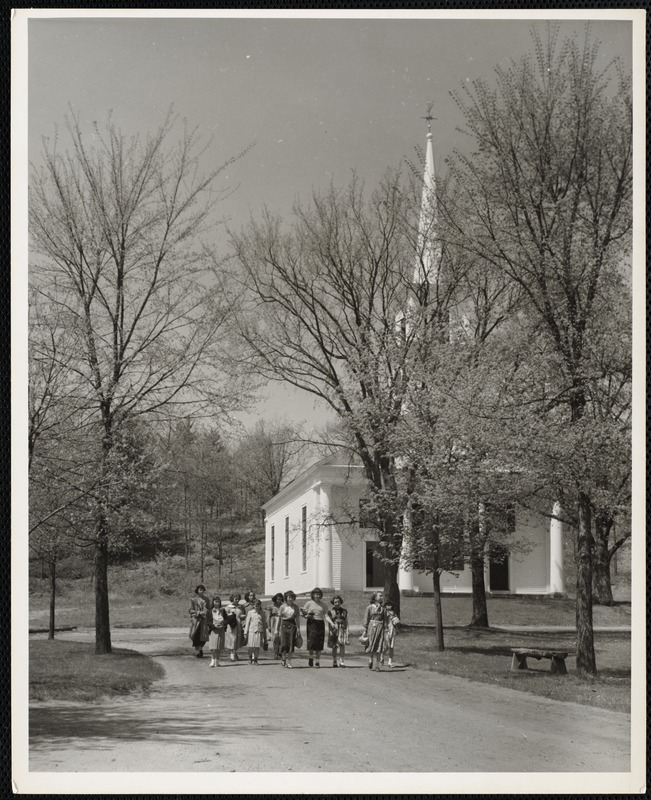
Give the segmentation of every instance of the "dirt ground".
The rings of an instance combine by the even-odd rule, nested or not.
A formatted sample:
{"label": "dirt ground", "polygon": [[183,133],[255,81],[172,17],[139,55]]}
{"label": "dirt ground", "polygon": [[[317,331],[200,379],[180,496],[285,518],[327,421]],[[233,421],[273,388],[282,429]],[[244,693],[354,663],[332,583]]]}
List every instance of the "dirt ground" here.
{"label": "dirt ground", "polygon": [[[167,672],[148,697],[130,696],[95,704],[51,701],[32,704],[29,714],[29,771],[66,772],[539,772],[617,772],[630,770],[630,715],[535,697],[524,693],[429,672],[397,667],[392,671],[370,672],[359,645],[353,646],[345,669],[332,669],[330,657],[323,657],[321,669],[309,668],[304,651],[294,660],[295,669],[286,670],[266,652],[258,666],[250,666],[243,651],[239,663],[223,662],[218,669],[209,669],[209,659],[192,658],[185,629],[113,630],[113,645],[131,648],[154,656]],[[59,634],[67,639],[92,640],[92,630]]]}

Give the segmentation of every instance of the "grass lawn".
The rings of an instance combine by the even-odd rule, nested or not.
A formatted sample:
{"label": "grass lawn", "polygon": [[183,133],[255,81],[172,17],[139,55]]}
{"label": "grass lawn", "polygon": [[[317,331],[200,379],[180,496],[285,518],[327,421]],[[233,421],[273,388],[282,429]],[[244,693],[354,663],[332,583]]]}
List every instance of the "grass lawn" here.
{"label": "grass lawn", "polygon": [[[110,617],[112,627],[181,627],[189,624],[188,612],[190,592],[152,598],[124,586],[116,573],[116,579],[110,582]],[[542,598],[520,596],[516,597],[488,597],[489,624],[493,627],[508,625],[526,625],[573,626],[575,622],[575,603],[573,598]],[[60,581],[55,625],[62,626],[93,627],[95,613],[93,592],[88,580]],[[465,626],[470,623],[472,611],[472,597],[465,595],[444,595],[442,601],[444,626]],[[401,620],[407,624],[434,624],[434,606],[432,597],[402,597]],[[49,602],[46,582],[33,581],[34,592],[30,597],[29,628],[47,628]],[[594,626],[630,626],[630,602],[620,602],[611,607],[594,606]],[[351,624],[360,625],[371,596],[366,591],[342,592]],[[222,599],[228,598],[228,589],[220,592]],[[304,602],[305,597],[299,597],[299,606]],[[217,593],[208,586],[209,595]]]}
{"label": "grass lawn", "polygon": [[[436,650],[434,629],[404,627],[396,639],[396,662],[418,668],[453,675],[475,681],[498,685],[562,701],[568,701],[625,712],[630,711],[631,671],[631,653],[629,634],[595,633],[596,658],[599,674],[594,680],[580,680],[575,672],[575,639],[572,634],[510,633],[496,630],[458,629],[445,631],[445,651]],[[569,675],[561,676],[550,674],[550,661],[528,659],[529,671],[510,672],[511,648],[518,647],[564,650],[569,653],[566,663]]]}
{"label": "grass lawn", "polygon": [[116,649],[111,654],[98,656],[94,651],[94,644],[79,643],[55,640],[31,639],[29,647],[29,696],[31,701],[50,699],[84,701],[95,701],[107,696],[128,694],[137,691],[147,691],[151,684],[164,675],[164,670],[150,658],[130,650]]}

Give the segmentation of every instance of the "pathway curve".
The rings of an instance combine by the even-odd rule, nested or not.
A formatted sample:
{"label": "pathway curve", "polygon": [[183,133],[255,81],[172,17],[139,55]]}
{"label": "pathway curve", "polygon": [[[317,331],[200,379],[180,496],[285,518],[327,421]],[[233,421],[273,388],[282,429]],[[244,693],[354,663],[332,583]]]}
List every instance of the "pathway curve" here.
{"label": "pathway curve", "polygon": [[[132,648],[156,657],[167,673],[147,697],[123,697],[96,704],[49,701],[30,706],[30,771],[155,772],[215,771],[234,772],[365,772],[613,772],[630,770],[630,715],[569,703],[561,703],[520,692],[425,671],[398,668],[377,674],[368,670],[363,654],[349,658],[347,669],[332,669],[327,658],[320,669],[308,668],[304,655],[296,659],[294,670],[284,669],[267,653],[258,667],[242,661],[209,669],[209,659],[192,658],[182,629],[113,630],[114,646]],[[91,640],[92,630],[61,634],[62,639]]]}

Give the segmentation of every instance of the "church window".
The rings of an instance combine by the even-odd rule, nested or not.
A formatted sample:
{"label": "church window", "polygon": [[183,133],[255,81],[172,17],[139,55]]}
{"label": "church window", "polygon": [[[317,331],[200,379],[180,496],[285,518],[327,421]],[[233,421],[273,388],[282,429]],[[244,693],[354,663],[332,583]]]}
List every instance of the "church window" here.
{"label": "church window", "polygon": [[301,515],[301,536],[302,558],[302,570],[304,573],[307,569],[307,507],[303,505]]}
{"label": "church window", "polygon": [[271,577],[271,581],[273,581],[275,577],[275,526],[271,526],[270,543],[271,558],[270,569]]}
{"label": "church window", "polygon": [[289,518],[288,515],[285,519],[285,577],[289,576]]}

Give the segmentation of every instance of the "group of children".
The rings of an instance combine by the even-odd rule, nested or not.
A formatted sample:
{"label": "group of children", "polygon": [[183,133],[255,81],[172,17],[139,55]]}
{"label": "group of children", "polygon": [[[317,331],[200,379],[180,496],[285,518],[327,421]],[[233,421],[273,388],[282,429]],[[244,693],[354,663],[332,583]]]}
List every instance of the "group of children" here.
{"label": "group of children", "polygon": [[[196,587],[190,606],[191,625],[190,636],[198,658],[203,657],[203,648],[207,642],[211,656],[210,667],[218,666],[221,652],[229,649],[231,662],[239,660],[238,650],[247,645],[250,665],[258,665],[260,649],[267,650],[271,639],[275,659],[280,659],[284,667],[292,668],[292,658],[295,648],[303,646],[300,628],[300,617],[306,618],[306,633],[309,667],[319,667],[327,630],[327,646],[332,650],[332,667],[345,667],[345,648],[349,644],[348,613],[339,594],[332,597],[330,609],[322,602],[323,592],[316,587],[302,609],[297,606],[295,593],[290,590],[275,595],[267,611],[263,610],[262,604],[253,591],[246,591],[243,601],[238,593],[231,594],[227,605],[223,606],[219,596],[208,599],[205,587],[201,584]],[[384,601],[383,592],[376,592],[366,610],[363,633],[360,640],[369,656],[369,668],[379,670],[387,656],[389,669],[393,667],[394,646],[397,627],[400,623],[392,604]]]}

